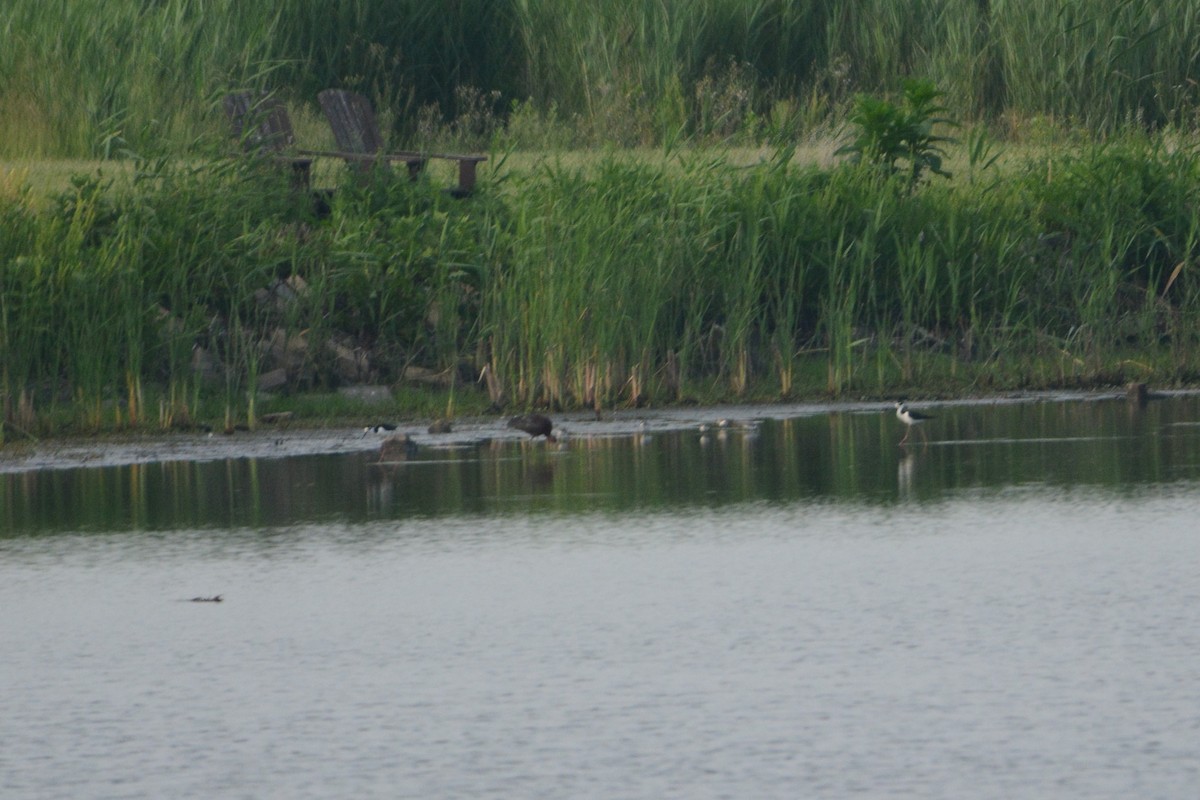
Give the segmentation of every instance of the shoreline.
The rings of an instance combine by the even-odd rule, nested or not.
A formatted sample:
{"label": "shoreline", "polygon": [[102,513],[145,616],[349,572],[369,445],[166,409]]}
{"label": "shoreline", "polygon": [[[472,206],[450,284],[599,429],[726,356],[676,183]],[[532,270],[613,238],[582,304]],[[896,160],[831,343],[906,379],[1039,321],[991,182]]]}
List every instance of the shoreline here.
{"label": "shoreline", "polygon": [[[526,433],[505,427],[510,414],[495,416],[462,417],[456,420],[451,434],[428,434],[429,419],[402,422],[389,434],[367,433],[360,427],[333,423],[317,426],[263,426],[254,432],[220,433],[157,433],[108,434],[9,443],[0,448],[0,474],[34,473],[49,470],[120,467],[147,464],[348,454],[376,450],[388,435],[407,434],[423,447],[450,449],[492,440],[528,440]],[[892,413],[892,400],[864,400],[737,404],[614,410],[596,420],[592,412],[577,411],[551,415],[556,423],[567,431],[568,439],[629,436],[641,431],[663,433],[692,429],[724,419],[733,421],[774,420],[834,413]],[[1011,392],[985,396],[919,402],[921,408],[1049,402],[1126,400],[1125,390]],[[1200,395],[1200,388],[1157,391],[1156,397],[1182,397]]]}

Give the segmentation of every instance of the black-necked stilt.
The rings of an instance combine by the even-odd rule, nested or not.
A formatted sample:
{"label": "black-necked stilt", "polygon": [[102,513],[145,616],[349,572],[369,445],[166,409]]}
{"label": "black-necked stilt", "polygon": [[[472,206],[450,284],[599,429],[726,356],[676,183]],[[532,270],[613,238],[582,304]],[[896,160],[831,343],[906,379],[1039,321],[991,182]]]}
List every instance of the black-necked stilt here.
{"label": "black-necked stilt", "polygon": [[397,429],[397,425],[390,423],[380,423],[374,425],[368,426],[364,428],[364,433],[385,433],[394,431]]}
{"label": "black-necked stilt", "polygon": [[558,433],[554,428],[552,422],[548,417],[538,414],[527,414],[514,417],[507,422],[507,427],[521,430],[533,437],[544,436],[548,442],[556,442]]}
{"label": "black-necked stilt", "polygon": [[897,418],[905,424],[906,428],[906,433],[900,444],[906,444],[913,427],[918,425],[932,418],[931,416],[911,410],[903,401],[895,401],[895,411]]}

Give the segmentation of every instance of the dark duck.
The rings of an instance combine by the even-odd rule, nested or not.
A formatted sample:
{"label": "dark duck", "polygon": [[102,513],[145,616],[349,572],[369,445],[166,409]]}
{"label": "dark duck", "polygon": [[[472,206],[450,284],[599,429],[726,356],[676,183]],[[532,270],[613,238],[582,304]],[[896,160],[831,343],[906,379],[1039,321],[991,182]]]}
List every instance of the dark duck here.
{"label": "dark duck", "polygon": [[514,417],[508,421],[507,427],[521,430],[533,437],[544,436],[548,442],[557,442],[552,422],[548,417],[538,414],[526,414]]}

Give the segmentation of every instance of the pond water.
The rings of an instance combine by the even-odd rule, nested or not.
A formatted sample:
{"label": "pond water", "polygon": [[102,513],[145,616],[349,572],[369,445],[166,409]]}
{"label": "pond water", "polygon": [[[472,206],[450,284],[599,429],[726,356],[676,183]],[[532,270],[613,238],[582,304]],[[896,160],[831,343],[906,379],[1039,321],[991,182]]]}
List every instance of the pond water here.
{"label": "pond water", "polygon": [[348,435],[321,455],[156,461],[151,454],[125,464],[0,472],[0,668],[0,798],[647,797],[1191,797],[1200,774],[1200,396],[1179,394],[1139,407],[1111,397],[967,402],[921,406],[935,416],[901,448],[902,426],[881,404],[729,409],[726,429],[707,411],[631,414],[608,424],[569,419],[570,438],[561,447],[523,439],[492,421],[447,437],[417,436],[421,451],[403,462],[379,463],[378,442]]}

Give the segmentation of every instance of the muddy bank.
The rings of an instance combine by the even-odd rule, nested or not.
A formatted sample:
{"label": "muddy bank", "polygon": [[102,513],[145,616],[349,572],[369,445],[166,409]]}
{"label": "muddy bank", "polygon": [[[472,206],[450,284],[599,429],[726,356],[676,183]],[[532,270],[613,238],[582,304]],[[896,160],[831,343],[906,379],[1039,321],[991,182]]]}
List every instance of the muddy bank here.
{"label": "muddy bank", "polygon": [[[231,435],[198,433],[141,434],[56,439],[33,442],[11,441],[0,450],[0,473],[182,461],[208,461],[232,459],[271,458],[359,452],[378,449],[388,434],[367,433],[360,427],[264,427],[254,432],[239,432]],[[555,423],[567,432],[569,438],[631,435],[638,431],[665,432],[716,424],[721,420],[748,422],[832,413],[892,413],[892,402],[863,401],[693,407],[643,410],[622,410],[604,414],[600,420],[585,412],[554,415]],[[429,420],[398,423],[394,433],[410,435],[422,447],[455,447],[484,440],[528,438],[523,433],[506,427],[507,416],[456,419],[450,434],[429,434]],[[1100,392],[1040,392],[923,403],[922,407],[998,403],[1125,400],[1124,391]],[[1161,393],[1165,395],[1199,394],[1200,389]]]}

